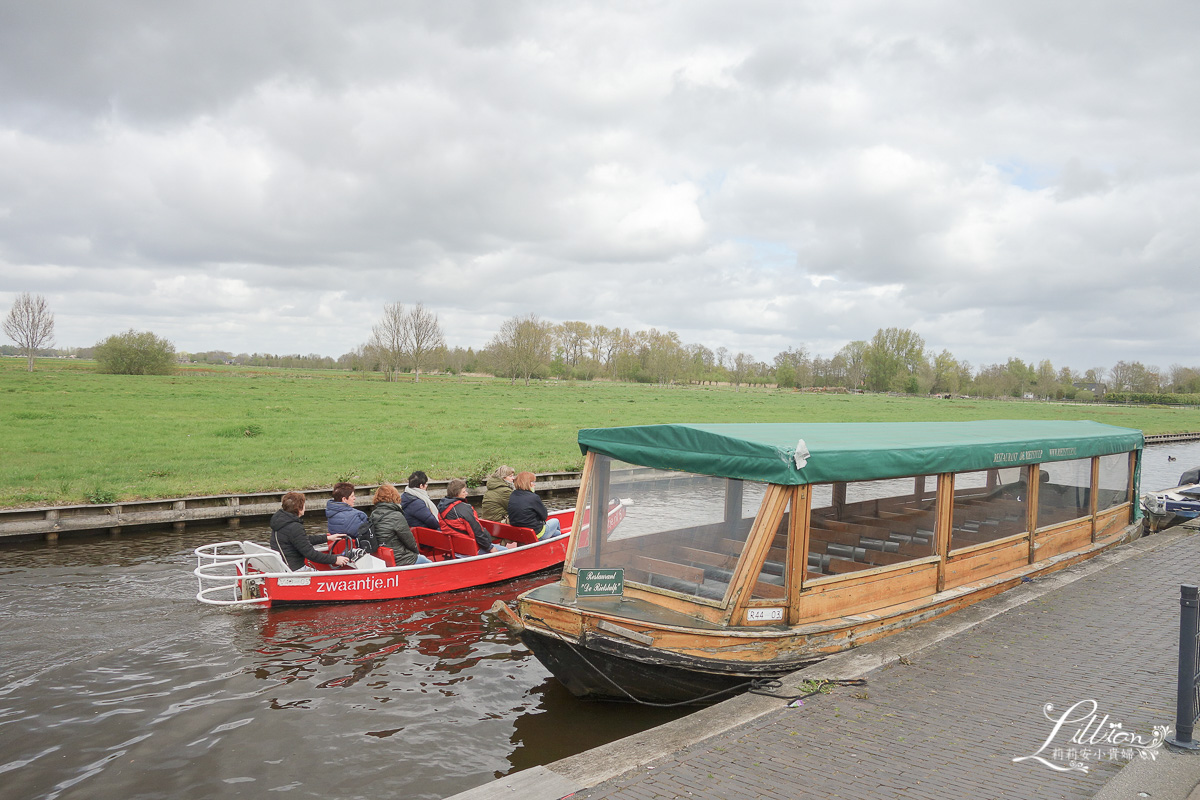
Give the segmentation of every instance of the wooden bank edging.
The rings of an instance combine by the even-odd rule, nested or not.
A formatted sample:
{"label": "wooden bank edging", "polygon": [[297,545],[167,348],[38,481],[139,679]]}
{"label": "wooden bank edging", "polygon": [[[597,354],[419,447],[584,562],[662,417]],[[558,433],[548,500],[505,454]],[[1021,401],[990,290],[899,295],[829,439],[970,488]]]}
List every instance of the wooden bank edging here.
{"label": "wooden bank edging", "polygon": [[[39,537],[55,542],[60,534],[106,531],[115,535],[128,528],[148,526],[169,526],[176,531],[182,531],[188,523],[211,523],[224,520],[230,528],[238,528],[244,519],[267,518],[279,509],[285,491],[122,502],[117,503],[0,510],[0,541]],[[580,472],[538,473],[538,491],[551,494],[579,489]],[[319,509],[333,496],[331,489],[303,490],[309,509]],[[436,499],[444,496],[449,481],[430,481],[429,495]],[[379,485],[356,486],[356,493],[367,498]],[[470,496],[482,497],[483,487],[469,489]]]}

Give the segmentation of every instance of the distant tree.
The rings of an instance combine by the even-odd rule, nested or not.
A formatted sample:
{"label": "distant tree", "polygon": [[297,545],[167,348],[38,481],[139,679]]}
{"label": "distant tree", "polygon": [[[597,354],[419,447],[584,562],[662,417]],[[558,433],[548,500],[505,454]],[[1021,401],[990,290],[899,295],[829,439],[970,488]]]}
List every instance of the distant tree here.
{"label": "distant tree", "polygon": [[[866,383],[868,366],[867,360],[869,345],[865,340],[856,340],[848,343],[835,355],[835,359],[841,356],[844,366],[844,379],[848,389],[862,389]],[[830,382],[822,382],[821,386],[826,385]],[[813,384],[817,384],[814,375]]]}
{"label": "distant tree", "polygon": [[1184,367],[1177,364],[1171,366],[1169,380],[1172,391],[1178,393],[1200,393],[1200,369]]}
{"label": "distant tree", "polygon": [[34,359],[38,351],[53,344],[54,316],[49,310],[45,298],[40,295],[35,297],[27,293],[22,293],[18,297],[3,324],[3,330],[6,336],[15,342],[20,350],[27,358],[27,370],[31,373],[34,369]]}
{"label": "distant tree", "polygon": [[387,381],[396,380],[401,364],[403,353],[404,306],[400,303],[389,303],[384,306],[383,318],[372,329],[372,335],[365,348],[367,361],[376,363]]}
{"label": "distant tree", "polygon": [[811,360],[805,348],[801,346],[793,347],[779,353],[774,358],[775,375],[777,384],[782,387],[803,386],[811,383]]}
{"label": "distant tree", "polygon": [[162,375],[174,373],[176,365],[175,349],[172,343],[149,332],[139,332],[131,329],[125,333],[113,335],[95,345],[94,354],[100,372],[116,374],[145,375]]}
{"label": "distant tree", "polygon": [[498,374],[509,377],[514,382],[519,377],[528,385],[531,378],[540,371],[548,367],[553,353],[553,324],[542,320],[532,313],[523,317],[514,317],[505,321],[497,334],[489,344],[489,350],[496,364]]}
{"label": "distant tree", "polygon": [[414,372],[414,381],[418,381],[422,367],[427,366],[436,352],[445,347],[445,341],[436,315],[425,308],[422,303],[417,303],[405,316],[403,328],[402,346],[404,359]]}
{"label": "distant tree", "polygon": [[752,355],[744,352],[739,352],[733,358],[730,373],[735,388],[740,386],[744,382],[754,373],[756,362]]}
{"label": "distant tree", "polygon": [[436,315],[419,303],[407,311],[401,302],[385,304],[383,318],[372,329],[372,336],[366,347],[377,360],[387,380],[395,380],[403,366],[411,367],[418,382],[422,368],[427,367],[435,353],[445,346],[444,338]]}
{"label": "distant tree", "polygon": [[960,390],[962,371],[959,363],[948,350],[944,350],[934,358],[932,367],[933,373],[932,390],[937,393],[957,394]]}
{"label": "distant tree", "polygon": [[873,391],[886,391],[890,390],[910,392],[917,388],[917,379],[922,369],[927,364],[922,337],[909,329],[889,328],[878,330],[866,350],[867,384]]}

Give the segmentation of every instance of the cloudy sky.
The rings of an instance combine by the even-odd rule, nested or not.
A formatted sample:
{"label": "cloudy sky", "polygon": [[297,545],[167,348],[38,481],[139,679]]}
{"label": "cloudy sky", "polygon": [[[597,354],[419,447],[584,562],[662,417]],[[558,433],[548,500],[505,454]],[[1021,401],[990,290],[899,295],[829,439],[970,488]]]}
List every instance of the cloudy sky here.
{"label": "cloudy sky", "polygon": [[131,327],[169,337],[179,349],[342,354],[366,340],[386,301],[421,302],[438,314],[449,345],[481,347],[513,314],[678,333],[685,340],[764,358],[797,344],[826,357],[885,326],[905,327],[978,367],[1013,357],[1087,370],[1124,360],[1197,366],[1196,321],[1200,306],[1200,3],[1125,3],[837,2],[327,2],[27,2],[0,0],[0,305],[24,291],[45,295],[56,314],[58,346],[84,346]]}

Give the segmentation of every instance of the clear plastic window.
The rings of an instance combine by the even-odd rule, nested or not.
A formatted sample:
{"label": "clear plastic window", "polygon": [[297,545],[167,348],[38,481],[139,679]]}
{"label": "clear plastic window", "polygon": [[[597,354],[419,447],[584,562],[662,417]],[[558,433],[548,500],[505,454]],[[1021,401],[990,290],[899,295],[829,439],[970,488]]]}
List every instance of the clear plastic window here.
{"label": "clear plastic window", "polygon": [[809,577],[835,575],[899,563],[935,554],[936,475],[909,478],[819,485],[813,487],[808,560]]}
{"label": "clear plastic window", "polygon": [[1040,465],[1038,501],[1037,527],[1041,528],[1089,516],[1090,512],[1089,501],[1091,482],[1091,458],[1059,462],[1047,462]]}
{"label": "clear plastic window", "polygon": [[1101,511],[1129,502],[1131,494],[1131,481],[1130,458],[1128,452],[1099,457],[1099,484],[1097,488],[1097,509]]}
{"label": "clear plastic window", "polygon": [[[585,515],[589,530],[578,542],[572,564],[574,568],[623,568],[626,584],[681,593],[710,601],[723,601],[765,491],[765,484],[635,466],[597,455],[587,493]],[[592,508],[609,507],[606,521],[591,531]],[[613,514],[619,500],[621,509]]]}
{"label": "clear plastic window", "polygon": [[1028,470],[1022,466],[961,473],[954,475],[954,503],[950,547],[951,551],[989,542],[1025,532],[1027,528],[1028,488],[1027,480]]}

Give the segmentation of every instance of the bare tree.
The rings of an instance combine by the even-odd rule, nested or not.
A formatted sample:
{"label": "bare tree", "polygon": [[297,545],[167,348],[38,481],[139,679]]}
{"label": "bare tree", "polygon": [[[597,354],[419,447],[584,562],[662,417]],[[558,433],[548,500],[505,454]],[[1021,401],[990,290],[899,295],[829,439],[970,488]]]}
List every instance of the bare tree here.
{"label": "bare tree", "polygon": [[53,344],[54,316],[49,310],[45,298],[40,295],[35,297],[27,293],[22,293],[18,297],[3,324],[4,334],[15,342],[27,358],[28,371],[32,372],[34,368],[34,359],[38,351]]}
{"label": "bare tree", "polygon": [[731,376],[735,389],[741,385],[752,372],[755,364],[755,360],[752,355],[744,352],[740,352],[733,358],[732,367],[730,370]]}
{"label": "bare tree", "polygon": [[421,368],[429,362],[431,356],[439,349],[445,347],[445,341],[436,315],[424,308],[421,303],[417,303],[409,312],[402,314],[401,339],[403,357],[413,369],[416,383],[419,379]]}
{"label": "bare tree", "polygon": [[413,369],[415,381],[419,381],[420,371],[429,364],[432,357],[445,346],[444,338],[436,315],[429,311],[420,302],[407,311],[401,302],[385,304],[383,317],[372,329],[372,335],[365,348],[366,352],[379,366],[388,381],[396,380],[400,369],[406,366]]}
{"label": "bare tree", "polygon": [[404,350],[403,344],[405,321],[405,311],[402,303],[385,304],[383,318],[372,329],[372,336],[366,346],[368,359],[377,363],[388,381],[394,381],[400,368]]}
{"label": "bare tree", "polygon": [[513,382],[520,376],[527,386],[531,377],[550,362],[553,348],[553,324],[539,319],[536,315],[530,314],[524,317],[514,317],[505,321],[489,345],[489,349],[496,359],[500,373],[509,377]]}

